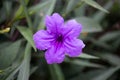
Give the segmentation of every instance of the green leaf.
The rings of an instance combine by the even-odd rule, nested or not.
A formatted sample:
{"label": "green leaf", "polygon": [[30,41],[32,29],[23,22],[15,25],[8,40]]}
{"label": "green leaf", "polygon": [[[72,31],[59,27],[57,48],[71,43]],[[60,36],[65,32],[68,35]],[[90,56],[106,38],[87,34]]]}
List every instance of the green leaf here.
{"label": "green leaf", "polygon": [[[94,19],[100,22],[106,15],[106,13],[99,11],[97,11],[93,16]],[[104,8],[108,10],[112,8],[110,7],[112,7],[114,2],[113,1],[109,1],[105,4]]]}
{"label": "green leaf", "polygon": [[17,80],[29,80],[30,70],[30,65],[31,51],[31,45],[30,47],[29,43],[27,43],[24,56],[24,59],[20,67],[19,75],[18,76]]}
{"label": "green leaf", "polygon": [[23,12],[25,15],[27,22],[28,26],[32,31],[33,29],[33,27],[32,22],[30,18],[26,4],[24,0],[21,0],[21,3],[23,7]]}
{"label": "green leaf", "polygon": [[99,59],[99,57],[93,56],[85,53],[81,53],[78,57],[80,58],[91,59]]}
{"label": "green leaf", "polygon": [[[19,71],[20,67],[18,66],[14,66],[14,70],[13,68],[12,70],[6,78],[7,79],[2,79],[5,80],[10,80],[14,78],[15,74]],[[7,71],[7,73],[8,73],[8,72]]]}
{"label": "green leaf", "polygon": [[36,67],[32,67],[30,71],[30,75],[31,75],[40,67],[38,66],[34,66]]}
{"label": "green leaf", "polygon": [[[20,39],[19,41],[14,42],[16,43],[5,44],[4,46],[6,47],[1,48],[0,53],[0,68],[3,69],[4,69],[11,65],[14,60],[16,57],[20,47],[21,41]],[[1,45],[2,45],[2,44],[1,43]],[[5,46],[5,45],[6,45],[7,46]]]}
{"label": "green leaf", "polygon": [[4,72],[2,71],[4,70],[0,70],[0,73]]}
{"label": "green leaf", "polygon": [[11,11],[12,7],[12,2],[8,1],[4,1],[3,5],[5,6],[5,9],[8,19],[9,17],[11,14],[10,14],[12,10]]}
{"label": "green leaf", "polygon": [[[11,66],[10,67],[4,70],[4,73],[3,73],[4,77],[2,78],[2,80],[11,80],[14,79],[18,71],[19,71],[20,74],[18,74],[20,78],[23,78],[19,80],[23,80],[23,79],[26,78],[25,80],[27,80],[27,78],[26,77],[29,77],[29,76],[27,76],[28,74],[27,74],[29,71],[26,71],[27,70],[29,69],[28,67],[27,64],[29,64],[29,62],[26,62],[26,61],[30,61],[28,58],[30,58],[31,56],[30,55],[31,54],[31,46],[29,44],[27,44],[27,47],[25,48],[25,53],[24,50],[22,49],[24,51],[20,52],[22,54],[24,52],[24,56],[22,55],[22,58],[20,57],[20,60],[17,60],[14,62],[13,65]],[[23,69],[24,68],[26,72],[25,72],[25,76],[24,73],[21,74],[21,71],[24,72]],[[25,66],[23,67],[23,64],[25,64]],[[28,68],[26,69],[26,67]],[[21,75],[24,75],[24,76]],[[15,62],[17,62],[15,63]],[[18,57],[17,57],[18,58]],[[5,75],[4,74],[5,74]],[[24,77],[24,78],[23,77]]]}
{"label": "green leaf", "polygon": [[120,41],[120,37],[119,37],[111,44],[115,47],[112,49],[116,50],[119,49]]}
{"label": "green leaf", "polygon": [[1,23],[7,19],[6,13],[5,10],[5,6],[2,6],[0,10],[0,16],[1,14],[0,23]]}
{"label": "green leaf", "polygon": [[65,6],[67,7],[63,9],[63,13],[62,16],[64,17],[68,15],[68,14],[76,9],[81,7],[82,6],[84,2],[79,0],[70,0],[66,3],[69,3]]}
{"label": "green leaf", "polygon": [[[33,25],[35,27],[35,30],[38,30],[37,28],[40,28],[43,29],[44,28],[44,18],[45,18],[45,14],[43,13],[43,9],[46,8],[46,6],[47,6],[51,4],[51,1],[46,1],[41,3],[41,2],[38,4],[28,9],[29,13],[31,15],[35,13],[36,13],[35,15],[34,22],[33,22]],[[49,11],[52,11],[49,9],[49,11],[47,10],[45,10],[49,12]],[[37,12],[37,13],[36,12]]]}
{"label": "green leaf", "polygon": [[45,10],[45,15],[52,15],[50,14],[54,11],[55,5],[57,0],[52,0],[51,2],[51,6],[50,4],[49,8],[47,12]]}
{"label": "green leaf", "polygon": [[41,21],[38,26],[38,29],[36,30],[43,29],[44,29],[44,23],[46,15],[51,15],[51,14],[53,11],[55,6],[56,0],[51,0],[49,4],[50,5],[45,6],[44,8],[39,11],[43,14],[44,14],[42,17]]}
{"label": "green leaf", "polygon": [[[24,50],[25,48],[21,45],[16,57],[12,63],[12,65],[9,65],[11,66],[4,69],[3,70],[3,71],[0,75],[0,79],[3,80],[9,80],[13,79],[15,75],[16,75],[20,68],[20,66],[23,60],[23,56]],[[7,46],[9,46],[8,44]],[[23,40],[22,39],[22,41],[23,41]]]}
{"label": "green leaf", "polygon": [[40,11],[42,9],[47,6],[52,2],[48,1],[45,1],[45,2],[37,4],[38,5],[33,6],[28,9],[30,15]]}
{"label": "green leaf", "polygon": [[73,10],[76,5],[81,1],[77,0],[69,0],[65,10],[65,13],[68,13]]}
{"label": "green leaf", "polygon": [[87,4],[84,4],[80,7],[75,9],[74,13],[76,14],[74,15],[79,17],[80,16],[85,16]]}
{"label": "green leaf", "polygon": [[109,53],[105,53],[103,54],[99,54],[99,56],[114,66],[115,65],[116,66],[120,66],[120,57],[117,56],[112,54],[112,53],[107,54]]}
{"label": "green leaf", "polygon": [[111,51],[113,51],[112,47],[107,43],[96,40],[92,38],[89,40],[96,46],[98,46],[104,49]]}
{"label": "green leaf", "polygon": [[109,32],[99,38],[99,42],[100,41],[104,42],[113,40],[117,39],[120,35],[120,31],[112,31],[114,32]]}
{"label": "green leaf", "polygon": [[69,63],[78,65],[88,67],[92,67],[103,68],[103,66],[98,64],[93,63],[88,61],[77,59],[73,60],[65,60],[65,62],[69,62]]}
{"label": "green leaf", "polygon": [[[22,15],[23,15],[24,8],[23,5],[20,5],[20,6],[17,10],[14,16],[13,20],[19,19],[21,16]],[[27,5],[29,1],[30,0],[25,0],[25,4]],[[21,1],[22,0],[20,0],[20,1]]]}
{"label": "green leaf", "polygon": [[87,4],[89,5],[102,11],[108,13],[108,11],[99,5],[99,4],[92,0],[81,0],[83,1]]}
{"label": "green leaf", "polygon": [[92,18],[82,17],[78,17],[80,18],[74,18],[81,24],[82,24],[83,27],[81,28],[83,28],[82,32],[97,32],[102,31],[102,29],[99,23],[93,19]]}
{"label": "green leaf", "polygon": [[0,49],[1,51],[4,47],[5,49],[7,45],[7,47],[11,44],[13,43],[11,42],[3,42],[5,43],[1,43],[0,45]]}
{"label": "green leaf", "polygon": [[109,69],[105,71],[101,74],[90,80],[106,80],[110,77],[113,75],[111,74],[113,74],[119,69],[120,69],[119,65],[118,67],[114,67]]}
{"label": "green leaf", "polygon": [[[50,4],[50,1],[46,1],[42,3],[40,3],[38,4],[29,8],[28,9],[28,14],[31,15],[35,14],[36,12],[40,12],[41,10],[42,9]],[[20,14],[19,18],[18,16],[17,19],[20,19],[25,17],[25,13],[24,15],[23,12],[24,9],[22,9],[22,14],[18,13]],[[22,5],[22,7],[23,7],[23,6]]]}
{"label": "green leaf", "polygon": [[51,71],[52,79],[53,80],[65,80],[63,74],[59,65],[55,64],[51,65],[49,65],[50,71]]}
{"label": "green leaf", "polygon": [[31,45],[34,49],[36,52],[36,47],[35,47],[33,39],[33,35],[32,31],[28,28],[22,26],[18,26],[17,28],[23,36]]}

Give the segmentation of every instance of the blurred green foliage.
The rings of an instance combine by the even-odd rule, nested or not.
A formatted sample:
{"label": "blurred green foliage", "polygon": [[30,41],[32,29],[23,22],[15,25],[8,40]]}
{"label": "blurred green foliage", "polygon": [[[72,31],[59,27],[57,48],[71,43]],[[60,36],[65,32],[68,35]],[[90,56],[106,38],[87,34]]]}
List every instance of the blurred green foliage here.
{"label": "blurred green foliage", "polygon": [[[1,0],[0,5],[0,60],[0,80],[120,80],[120,25],[120,1],[118,0]],[[69,19],[75,19],[84,26],[81,34],[79,38],[83,40],[85,42],[86,46],[82,54],[76,58],[72,58],[66,57],[65,61],[61,64],[56,64],[48,65],[45,60],[44,57],[44,52],[40,51],[36,49],[32,39],[32,35],[37,31],[41,29],[45,29],[44,21],[45,17],[45,15],[50,15],[55,12],[59,13],[63,16],[66,21]]]}

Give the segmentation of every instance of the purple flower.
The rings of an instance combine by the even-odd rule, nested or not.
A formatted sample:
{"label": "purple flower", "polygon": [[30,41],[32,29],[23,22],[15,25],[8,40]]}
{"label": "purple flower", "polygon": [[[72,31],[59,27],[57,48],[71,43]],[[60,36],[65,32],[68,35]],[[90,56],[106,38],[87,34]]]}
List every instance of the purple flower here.
{"label": "purple flower", "polygon": [[45,23],[47,30],[40,30],[34,34],[33,39],[36,47],[40,50],[46,50],[45,54],[45,58],[46,58],[48,64],[59,63],[60,63],[64,60],[65,56],[65,54],[66,54],[71,57],[75,57],[79,55],[80,55],[81,51],[82,53],[82,48],[86,47],[85,46],[85,45],[82,40],[77,39],[77,38],[79,35],[82,29],[82,25],[78,23],[74,20],[70,20],[64,24],[64,19],[57,13],[55,13],[51,16],[46,16],[45,21]]}

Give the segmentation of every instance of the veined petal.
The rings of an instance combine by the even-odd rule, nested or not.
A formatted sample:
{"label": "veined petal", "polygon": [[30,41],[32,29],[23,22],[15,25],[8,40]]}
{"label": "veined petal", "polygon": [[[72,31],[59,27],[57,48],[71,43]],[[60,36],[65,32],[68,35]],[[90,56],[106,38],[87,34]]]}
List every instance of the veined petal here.
{"label": "veined petal", "polygon": [[75,57],[79,55],[81,55],[79,54],[83,51],[82,50],[85,46],[85,45],[82,40],[76,39],[77,38],[70,40],[72,39],[66,39],[64,43],[65,48],[65,52],[71,57]]}
{"label": "veined petal", "polygon": [[46,16],[45,20],[46,28],[47,26],[47,31],[51,33],[55,33],[59,32],[60,28],[64,23],[64,19],[57,13],[55,13],[51,16]]}
{"label": "veined petal", "polygon": [[43,50],[47,49],[51,46],[51,42],[54,40],[54,36],[50,35],[47,31],[43,30],[41,30],[37,32],[33,35],[33,38],[36,48],[40,49],[38,50]]}
{"label": "veined petal", "polygon": [[64,20],[58,13],[54,13],[51,17],[54,21],[56,24],[57,25],[62,25],[64,22]]}
{"label": "veined petal", "polygon": [[50,48],[46,51],[45,56],[46,59],[48,64],[59,63],[63,62],[64,58],[65,58],[64,49],[63,47],[59,47],[59,48],[53,45],[54,46],[50,46],[52,47]]}
{"label": "veined petal", "polygon": [[75,37],[78,37],[82,29],[82,25],[76,22],[76,20],[70,20],[67,22],[66,23],[64,27],[64,29],[62,33],[67,37],[73,37],[71,38]]}

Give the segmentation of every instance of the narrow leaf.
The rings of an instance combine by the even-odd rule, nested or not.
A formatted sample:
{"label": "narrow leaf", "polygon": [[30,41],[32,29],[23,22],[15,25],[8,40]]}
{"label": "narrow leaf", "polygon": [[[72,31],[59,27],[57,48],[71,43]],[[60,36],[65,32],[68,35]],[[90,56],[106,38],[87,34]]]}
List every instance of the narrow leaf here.
{"label": "narrow leaf", "polygon": [[95,19],[84,17],[78,17],[80,18],[75,18],[81,25],[82,23],[83,28],[82,26],[83,29],[82,32],[97,32],[102,31],[102,29],[99,23],[94,20]]}
{"label": "narrow leaf", "polygon": [[92,0],[81,0],[83,1],[87,4],[89,5],[102,11],[108,13],[108,11],[99,5],[99,4]]}
{"label": "narrow leaf", "polygon": [[99,59],[99,57],[93,56],[85,53],[81,53],[78,57],[80,58],[93,59]]}
{"label": "narrow leaf", "polygon": [[2,48],[1,47],[0,54],[0,67],[1,69],[5,69],[7,67],[11,65],[14,60],[15,59],[20,47],[21,41],[20,39],[19,41],[17,41],[14,43],[5,44],[6,46]]}
{"label": "narrow leaf", "polygon": [[67,62],[78,65],[88,67],[92,67],[103,68],[103,66],[98,64],[93,63],[88,61],[75,59],[76,60],[65,60],[65,62]]}
{"label": "narrow leaf", "polygon": [[[3,80],[9,80],[13,79],[13,78],[18,71],[19,71],[20,67],[19,66],[17,67],[9,73],[9,74],[6,79]],[[14,65],[14,67],[15,67],[15,66]]]}
{"label": "narrow leaf", "polygon": [[[103,12],[99,11],[97,11],[93,16],[94,19],[98,21],[101,21],[107,14]],[[108,10],[112,8],[110,7],[112,7],[114,2],[112,1],[108,1],[104,6],[104,8]]]}
{"label": "narrow leaf", "polygon": [[104,42],[114,40],[120,36],[120,31],[112,31],[114,32],[109,32],[99,38],[99,42],[100,41]]}
{"label": "narrow leaf", "polygon": [[55,64],[51,65],[49,65],[50,71],[53,71],[50,73],[54,72],[52,75],[53,79],[51,80],[55,79],[56,80],[65,80],[63,74],[59,65]]}
{"label": "narrow leaf", "polygon": [[[23,5],[20,5],[20,6],[17,10],[14,16],[13,20],[15,20],[19,18],[20,18],[21,15],[23,15],[24,8]],[[27,5],[29,1],[30,0],[25,0],[25,4]],[[21,1],[22,0],[20,0],[20,1]]]}
{"label": "narrow leaf", "polygon": [[30,15],[35,13],[38,12],[45,7],[50,4],[50,1],[45,1],[45,2],[37,4],[38,5],[33,6],[28,9]]}
{"label": "narrow leaf", "polygon": [[30,70],[30,65],[31,51],[31,45],[30,47],[29,43],[27,43],[25,51],[24,59],[22,64],[21,64],[19,73],[18,78],[17,80],[29,80]]}
{"label": "narrow leaf", "polygon": [[69,13],[70,11],[74,9],[74,7],[81,1],[75,0],[69,0],[65,10],[65,13]]}
{"label": "narrow leaf", "polygon": [[20,26],[17,27],[17,28],[23,36],[31,45],[34,49],[36,52],[36,48],[33,41],[32,36],[33,35],[32,31],[28,28]]}
{"label": "narrow leaf", "polygon": [[93,80],[107,80],[110,76],[111,78],[111,75],[117,71],[119,68],[120,70],[120,67],[113,67],[115,68],[111,68],[107,70],[100,75],[99,75],[92,79]]}
{"label": "narrow leaf", "polygon": [[25,15],[27,22],[28,26],[32,31],[33,29],[33,27],[32,22],[29,15],[27,7],[24,0],[21,0],[21,3],[23,7],[23,11]]}
{"label": "narrow leaf", "polygon": [[42,9],[41,10],[40,12],[45,15],[42,16],[42,17],[41,21],[38,26],[38,29],[36,30],[43,29],[44,29],[44,24],[45,16],[47,15],[51,15],[51,14],[53,11],[55,6],[56,0],[50,0],[52,1],[48,4],[50,5],[48,5]]}
{"label": "narrow leaf", "polygon": [[112,53],[107,54],[109,53],[105,53],[103,54],[99,54],[100,56],[101,57],[105,60],[111,64],[116,66],[120,66],[120,57],[117,56],[112,54]]}

